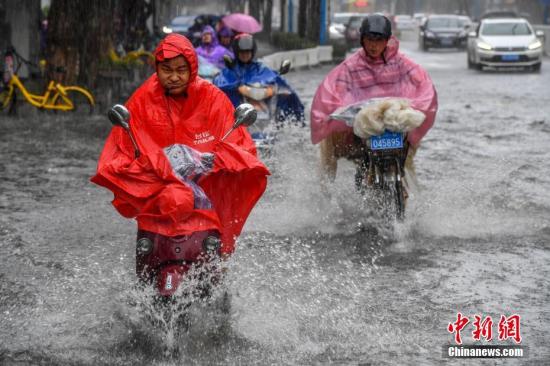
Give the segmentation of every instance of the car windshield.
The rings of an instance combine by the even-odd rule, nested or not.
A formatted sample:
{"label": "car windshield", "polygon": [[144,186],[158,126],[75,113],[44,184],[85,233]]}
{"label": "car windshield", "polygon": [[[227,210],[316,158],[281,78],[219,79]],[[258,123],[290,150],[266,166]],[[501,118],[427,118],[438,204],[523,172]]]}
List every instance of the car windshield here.
{"label": "car windshield", "polygon": [[458,19],[456,18],[432,18],[428,20],[427,25],[428,28],[460,28],[461,26]]}
{"label": "car windshield", "polygon": [[194,20],[194,17],[192,16],[186,17],[188,16],[183,16],[181,17],[177,17],[173,19],[171,24],[179,26],[189,26],[189,27],[193,24]]}
{"label": "car windshield", "polygon": [[460,26],[470,25],[471,24],[471,20],[468,18],[460,18],[459,21]]}
{"label": "car windshield", "polygon": [[522,35],[530,35],[531,31],[527,24],[528,23],[509,22],[511,23],[492,23],[486,24],[482,27],[481,34],[487,36],[499,36]]}
{"label": "car windshield", "polygon": [[338,24],[347,24],[351,16],[349,15],[334,15],[333,20],[332,22]]}
{"label": "car windshield", "polygon": [[352,18],[349,24],[349,28],[360,28],[362,21],[363,18],[359,17],[357,18]]}

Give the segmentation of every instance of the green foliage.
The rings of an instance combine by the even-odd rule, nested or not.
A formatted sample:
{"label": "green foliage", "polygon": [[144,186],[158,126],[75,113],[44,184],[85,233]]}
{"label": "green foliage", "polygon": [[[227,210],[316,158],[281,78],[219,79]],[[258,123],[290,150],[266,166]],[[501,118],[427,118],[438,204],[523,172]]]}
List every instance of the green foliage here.
{"label": "green foliage", "polygon": [[276,47],[282,50],[291,50],[311,48],[318,46],[316,43],[304,38],[299,37],[299,35],[295,33],[279,32],[272,32],[272,44]]}

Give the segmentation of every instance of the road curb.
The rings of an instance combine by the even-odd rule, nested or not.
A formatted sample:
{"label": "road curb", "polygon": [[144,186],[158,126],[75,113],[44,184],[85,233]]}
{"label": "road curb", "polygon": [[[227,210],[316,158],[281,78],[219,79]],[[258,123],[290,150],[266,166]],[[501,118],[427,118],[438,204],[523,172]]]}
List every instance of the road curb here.
{"label": "road curb", "polygon": [[275,70],[279,69],[282,61],[286,59],[290,60],[292,64],[292,69],[315,66],[324,63],[333,62],[333,46],[317,46],[317,47],[299,50],[293,50],[273,53],[258,59],[267,66]]}

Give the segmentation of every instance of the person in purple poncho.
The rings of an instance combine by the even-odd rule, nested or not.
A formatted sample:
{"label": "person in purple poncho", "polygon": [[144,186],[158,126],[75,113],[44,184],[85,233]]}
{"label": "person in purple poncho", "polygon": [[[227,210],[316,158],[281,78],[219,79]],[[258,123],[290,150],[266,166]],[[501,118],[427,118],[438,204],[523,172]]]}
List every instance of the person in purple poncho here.
{"label": "person in purple poncho", "polygon": [[196,50],[197,54],[203,57],[210,63],[221,69],[225,67],[223,58],[226,54],[233,58],[232,52],[219,44],[216,35],[215,30],[211,26],[207,25],[203,29],[201,36],[201,44]]}
{"label": "person in purple poncho", "polygon": [[224,26],[218,31],[218,35],[219,43],[227,49],[231,51],[231,46],[234,34],[232,30],[229,28],[225,26]]}

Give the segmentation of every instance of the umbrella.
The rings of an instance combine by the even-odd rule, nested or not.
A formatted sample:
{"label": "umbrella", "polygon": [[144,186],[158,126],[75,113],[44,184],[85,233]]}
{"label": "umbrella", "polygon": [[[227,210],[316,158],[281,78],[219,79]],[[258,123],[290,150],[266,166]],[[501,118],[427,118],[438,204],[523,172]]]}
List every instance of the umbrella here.
{"label": "umbrella", "polygon": [[223,23],[228,27],[238,32],[251,33],[256,33],[262,30],[262,27],[255,18],[249,15],[240,13],[233,13],[222,18]]}

